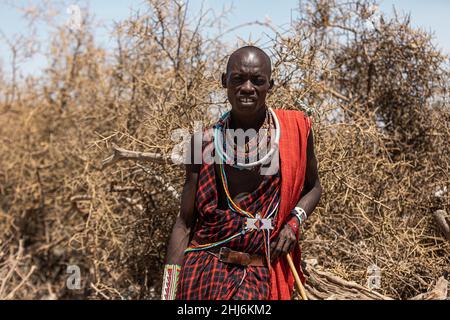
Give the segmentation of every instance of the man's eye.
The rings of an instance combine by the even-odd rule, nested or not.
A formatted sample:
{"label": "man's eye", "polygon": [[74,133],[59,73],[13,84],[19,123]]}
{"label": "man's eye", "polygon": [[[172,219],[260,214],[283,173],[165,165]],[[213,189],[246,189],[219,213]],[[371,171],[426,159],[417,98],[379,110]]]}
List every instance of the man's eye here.
{"label": "man's eye", "polygon": [[253,83],[257,85],[261,85],[265,84],[265,79],[259,78],[256,79],[255,80],[254,78]]}

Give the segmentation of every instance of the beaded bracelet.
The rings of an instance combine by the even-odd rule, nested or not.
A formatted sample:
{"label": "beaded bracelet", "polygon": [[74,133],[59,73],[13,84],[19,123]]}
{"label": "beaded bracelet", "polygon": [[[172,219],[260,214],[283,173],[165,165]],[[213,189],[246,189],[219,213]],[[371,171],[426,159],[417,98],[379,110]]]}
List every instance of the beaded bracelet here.
{"label": "beaded bracelet", "polygon": [[307,218],[307,214],[306,214],[305,210],[300,207],[296,207],[292,210],[292,214],[294,214],[298,220],[300,225],[302,229],[302,231],[304,231],[303,226]]}
{"label": "beaded bracelet", "polygon": [[161,300],[175,300],[178,281],[179,274],[181,269],[181,266],[172,264],[167,264],[164,269],[163,282],[162,290],[161,295]]}

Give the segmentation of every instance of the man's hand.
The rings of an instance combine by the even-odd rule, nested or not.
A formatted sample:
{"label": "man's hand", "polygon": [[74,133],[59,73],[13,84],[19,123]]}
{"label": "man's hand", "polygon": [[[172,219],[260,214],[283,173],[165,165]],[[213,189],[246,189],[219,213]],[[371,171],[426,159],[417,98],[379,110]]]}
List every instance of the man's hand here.
{"label": "man's hand", "polygon": [[286,255],[292,251],[297,240],[293,230],[288,224],[285,224],[283,228],[278,236],[271,244],[271,262],[275,261],[280,255]]}

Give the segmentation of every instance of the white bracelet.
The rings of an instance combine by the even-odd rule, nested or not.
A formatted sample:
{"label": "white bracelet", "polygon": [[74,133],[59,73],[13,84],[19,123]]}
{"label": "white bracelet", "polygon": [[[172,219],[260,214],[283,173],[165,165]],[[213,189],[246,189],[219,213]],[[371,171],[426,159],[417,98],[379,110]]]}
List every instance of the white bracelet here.
{"label": "white bracelet", "polygon": [[306,214],[305,210],[300,207],[295,207],[293,211],[295,212],[295,215],[299,221],[300,225],[303,225],[307,218],[307,214]]}

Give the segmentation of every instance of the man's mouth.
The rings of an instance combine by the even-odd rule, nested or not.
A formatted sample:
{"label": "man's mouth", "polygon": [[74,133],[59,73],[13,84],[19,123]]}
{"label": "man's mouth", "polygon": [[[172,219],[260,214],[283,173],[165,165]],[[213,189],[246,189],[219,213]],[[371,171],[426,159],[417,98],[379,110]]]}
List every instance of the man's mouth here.
{"label": "man's mouth", "polygon": [[240,99],[239,97],[239,102],[242,103],[252,103],[256,102],[256,99],[255,98],[245,97],[241,97]]}

